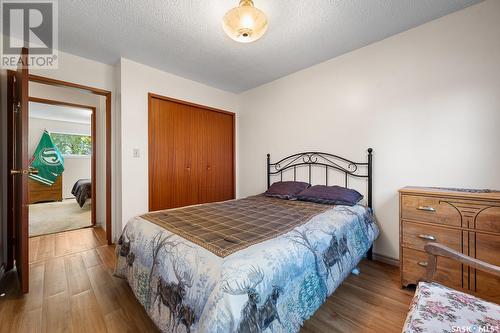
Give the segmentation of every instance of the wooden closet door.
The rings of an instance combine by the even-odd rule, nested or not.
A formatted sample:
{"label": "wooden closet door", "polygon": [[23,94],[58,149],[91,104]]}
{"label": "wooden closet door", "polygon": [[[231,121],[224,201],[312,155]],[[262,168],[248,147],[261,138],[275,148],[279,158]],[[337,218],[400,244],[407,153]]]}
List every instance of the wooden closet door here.
{"label": "wooden closet door", "polygon": [[150,95],[149,136],[149,211],[172,208],[201,203],[225,200],[234,198],[234,114],[215,111],[200,106]]}
{"label": "wooden closet door", "polygon": [[203,154],[203,160],[202,165],[203,173],[199,185],[200,200],[205,203],[228,200],[234,198],[234,176],[233,172],[234,156],[234,117],[229,114],[208,111],[203,113],[203,119],[202,123],[203,131],[203,144],[202,148]]}
{"label": "wooden closet door", "polygon": [[158,99],[152,99],[149,123],[150,185],[150,210],[157,210],[184,206],[197,203],[199,198],[196,186],[196,163],[193,163],[193,155],[190,149],[194,144],[193,139],[196,132],[196,113],[187,106]]}

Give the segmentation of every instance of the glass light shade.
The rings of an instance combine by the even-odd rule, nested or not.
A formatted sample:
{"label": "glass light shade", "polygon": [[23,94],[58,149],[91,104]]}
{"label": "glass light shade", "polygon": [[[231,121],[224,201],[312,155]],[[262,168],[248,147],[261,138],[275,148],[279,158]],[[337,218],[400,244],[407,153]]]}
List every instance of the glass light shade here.
{"label": "glass light shade", "polygon": [[265,14],[260,10],[254,7],[252,0],[241,0],[239,6],[232,9],[225,14],[222,25],[224,30],[229,37],[238,42],[247,43],[255,41],[263,36],[267,29],[267,19]]}

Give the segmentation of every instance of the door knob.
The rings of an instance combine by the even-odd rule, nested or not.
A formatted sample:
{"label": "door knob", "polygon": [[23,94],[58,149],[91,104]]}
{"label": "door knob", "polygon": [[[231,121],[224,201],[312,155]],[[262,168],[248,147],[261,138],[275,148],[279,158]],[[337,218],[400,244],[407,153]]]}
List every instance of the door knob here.
{"label": "door knob", "polygon": [[21,174],[26,175],[31,173],[36,174],[38,174],[38,170],[37,169],[33,169],[29,168],[30,169],[16,170],[10,170],[10,174],[13,175],[17,175]]}

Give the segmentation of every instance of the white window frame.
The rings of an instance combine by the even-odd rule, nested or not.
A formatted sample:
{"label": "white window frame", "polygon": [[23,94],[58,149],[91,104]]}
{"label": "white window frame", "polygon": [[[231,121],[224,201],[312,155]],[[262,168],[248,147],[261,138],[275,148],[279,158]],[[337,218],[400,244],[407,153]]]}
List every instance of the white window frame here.
{"label": "white window frame", "polygon": [[[91,134],[81,133],[67,132],[59,131],[55,131],[47,130],[49,133],[50,136],[52,133],[57,134],[69,135],[80,136],[87,136],[91,138],[92,141],[93,139]],[[69,154],[62,154],[63,158],[78,159],[90,159],[92,156],[92,154],[87,155]]]}

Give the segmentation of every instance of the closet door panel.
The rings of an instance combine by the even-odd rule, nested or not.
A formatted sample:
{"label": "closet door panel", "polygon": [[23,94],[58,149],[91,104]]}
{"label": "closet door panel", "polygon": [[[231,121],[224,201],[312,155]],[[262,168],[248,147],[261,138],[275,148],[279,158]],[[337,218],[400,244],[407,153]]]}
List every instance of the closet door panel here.
{"label": "closet door panel", "polygon": [[187,106],[190,115],[189,120],[189,137],[186,142],[186,146],[184,148],[189,156],[189,164],[187,167],[188,173],[188,177],[184,185],[189,196],[189,200],[180,206],[192,205],[202,203],[201,197],[198,188],[203,176],[202,175],[203,170],[202,166],[203,158],[203,143],[204,139],[203,126],[203,115],[198,108]]}
{"label": "closet door panel", "polygon": [[169,164],[171,168],[174,161],[168,153],[172,148],[166,147],[162,150],[158,149],[161,142],[173,142],[172,131],[168,130],[163,131],[156,125],[160,123],[171,123],[170,114],[160,113],[160,101],[155,99],[150,100],[149,124],[149,141],[148,145],[149,155],[149,211],[161,209],[158,203],[170,200],[168,192],[161,191],[161,187],[160,180],[168,179],[169,175],[166,171]]}
{"label": "closet door panel", "polygon": [[203,124],[203,128],[202,128],[204,140],[202,144],[202,160],[200,164],[202,169],[198,189],[200,197],[200,201],[205,203],[214,202],[214,194],[215,188],[213,177],[213,173],[214,167],[211,161],[214,151],[214,147],[212,143],[212,138],[216,133],[213,126],[208,126],[212,118],[210,112],[203,112],[202,114]]}
{"label": "closet door panel", "polygon": [[193,157],[189,149],[194,132],[193,121],[195,115],[193,111],[179,104],[161,100],[153,99],[152,112],[150,119],[150,173],[150,210],[157,210],[178,207],[197,203],[197,192],[193,190],[194,179]]}
{"label": "closet door panel", "polygon": [[172,208],[195,204],[225,200],[234,198],[234,114],[219,112],[185,103],[152,97],[150,101],[149,132],[149,157],[150,187],[149,194],[150,210],[156,210]]}
{"label": "closet door panel", "polygon": [[214,146],[217,148],[213,154],[210,162],[213,167],[213,173],[212,177],[214,184],[216,196],[214,201],[228,200],[234,198],[234,177],[233,173],[234,157],[234,128],[233,117],[226,114],[219,113],[214,115],[216,119],[215,120],[217,132],[216,136],[214,138]]}
{"label": "closet door panel", "polygon": [[234,198],[233,188],[234,188],[233,170],[234,160],[234,127],[232,115],[218,112],[204,112],[203,117],[203,122],[205,138],[203,142],[203,152],[204,160],[202,165],[204,176],[200,183],[200,197],[203,202],[213,202],[227,200]]}

